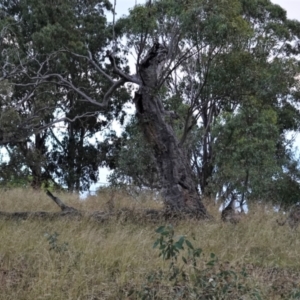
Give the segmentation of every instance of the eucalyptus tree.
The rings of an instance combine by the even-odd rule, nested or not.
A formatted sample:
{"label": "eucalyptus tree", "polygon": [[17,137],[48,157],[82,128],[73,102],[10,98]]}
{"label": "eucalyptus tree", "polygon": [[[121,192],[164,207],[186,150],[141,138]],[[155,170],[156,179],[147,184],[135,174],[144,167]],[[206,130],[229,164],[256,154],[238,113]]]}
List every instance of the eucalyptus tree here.
{"label": "eucalyptus tree", "polygon": [[[201,1],[176,2],[164,1],[156,1],[153,5],[139,6],[134,8],[128,18],[120,21],[117,28],[122,26],[128,42],[128,46],[135,48],[137,60],[136,72],[133,76],[123,72],[118,68],[113,51],[108,51],[107,56],[112,66],[114,73],[118,75],[120,79],[112,83],[112,90],[126,82],[137,84],[139,88],[135,94],[134,101],[136,108],[136,115],[142,132],[153,151],[166,205],[171,211],[187,212],[204,216],[207,212],[199,199],[196,186],[188,157],[183,145],[189,130],[189,124],[194,112],[192,107],[188,112],[184,133],[179,140],[169,120],[175,117],[175,113],[164,108],[164,100],[167,94],[164,90],[165,81],[177,70],[182,71],[181,66],[190,58],[199,55],[202,51],[212,56],[217,54],[223,44],[228,45],[232,43],[229,38],[235,35],[245,36],[245,30],[239,30],[248,26],[235,7],[230,11],[221,3],[212,3],[208,5]],[[203,41],[203,45],[197,45],[194,40],[198,38],[198,34]],[[219,29],[220,34],[215,37]],[[106,95],[110,96],[110,89]],[[195,102],[199,99],[190,99]],[[224,28],[224,24],[229,27]],[[104,97],[104,101],[109,100]],[[222,13],[224,17],[220,17]],[[199,85],[203,85],[203,81]]]}
{"label": "eucalyptus tree", "polygon": [[291,154],[289,142],[286,135],[290,131],[299,131],[300,114],[298,109],[299,97],[299,62],[297,58],[299,54],[299,22],[287,19],[285,10],[267,1],[242,1],[244,17],[251,26],[252,34],[247,44],[243,46],[243,51],[236,52],[234,56],[229,55],[228,60],[219,61],[218,65],[221,67],[217,75],[217,81],[227,83],[222,86],[228,94],[233,90],[231,98],[237,109],[221,109],[216,117],[216,124],[212,127],[214,131],[212,136],[214,145],[212,147],[215,167],[211,182],[218,185],[220,189],[225,186],[237,192],[241,197],[242,202],[246,197],[279,203],[292,201],[285,199],[289,189],[298,190],[299,186],[295,170],[291,172],[291,166],[296,164]]}
{"label": "eucalyptus tree", "polygon": [[[6,145],[10,158],[10,162],[2,164],[2,170],[16,170],[21,164],[24,178],[30,174],[33,187],[40,187],[42,183],[54,179],[69,190],[78,190],[88,188],[91,182],[96,182],[100,163],[97,154],[97,145],[89,141],[92,136],[103,128],[112,119],[115,114],[119,114],[121,107],[120,103],[124,97],[121,90],[118,96],[120,100],[106,110],[105,120],[98,119],[99,111],[80,101],[80,96],[51,79],[48,83],[37,80],[32,81],[31,77],[47,73],[57,72],[64,78],[70,79],[74,84],[82,89],[89,89],[92,85],[95,90],[100,89],[103,83],[99,75],[92,71],[85,61],[66,52],[57,53],[64,48],[80,53],[87,42],[92,55],[96,55],[107,43],[106,20],[104,13],[105,9],[110,10],[112,5],[107,1],[54,1],[46,2],[30,0],[0,1],[1,13],[2,52],[1,61],[2,81],[11,84],[10,94],[2,97],[3,108],[1,112],[1,128],[6,136],[2,143]],[[13,177],[20,176],[20,172],[16,171]],[[51,125],[61,123],[56,129]]]}
{"label": "eucalyptus tree", "polygon": [[[299,51],[297,43],[299,36],[299,22],[288,20],[284,10],[268,1],[238,1],[232,2],[230,7],[239,7],[242,18],[247,22],[247,27],[242,24],[235,24],[245,35],[239,35],[233,31],[219,48],[217,54],[207,54],[203,51],[186,62],[186,71],[180,83],[176,83],[185,87],[183,93],[190,105],[192,113],[198,121],[203,131],[198,154],[201,158],[199,162],[199,172],[201,189],[204,193],[213,173],[217,171],[215,164],[215,156],[218,155],[222,161],[223,152],[219,150],[213,151],[216,141],[212,135],[212,129],[222,114],[235,113],[244,106],[248,111],[250,105],[253,110],[272,109],[277,116],[277,127],[283,121],[281,116],[289,111],[294,113],[289,115],[290,120],[284,119],[286,125],[294,118],[299,118],[296,107],[299,98],[297,94],[299,90],[296,77],[299,72],[299,65],[295,57]],[[200,37],[195,41],[200,47],[205,41]],[[221,27],[228,36],[227,25],[223,22]],[[222,127],[218,126],[219,129],[222,133]],[[215,39],[220,40],[216,34]],[[276,136],[279,143],[280,137]],[[280,135],[284,132],[279,130]],[[293,126],[288,129],[295,129]],[[270,139],[275,136],[270,135]]]}
{"label": "eucalyptus tree", "polygon": [[[189,108],[181,114],[184,126],[178,138],[180,146],[187,148],[187,140],[198,125],[197,133],[198,139],[192,148],[192,155],[189,160],[202,193],[222,190],[224,187],[239,191],[243,199],[251,194],[251,197],[271,196],[271,190],[276,191],[275,186],[279,184],[278,178],[284,178],[288,175],[283,172],[291,163],[288,144],[284,134],[290,130],[299,130],[299,113],[297,107],[299,99],[299,86],[297,76],[299,72],[299,64],[297,58],[299,51],[299,22],[286,19],[286,11],[267,0],[263,1],[209,1],[185,1],[185,6],[180,6],[180,2],[176,2],[177,8],[173,8],[173,20],[185,15],[187,19],[181,23],[181,37],[178,49],[180,57],[186,49],[194,49],[176,67],[170,66],[168,76],[158,94],[166,108],[170,100],[175,98]],[[130,42],[129,46],[135,47],[138,59],[141,45],[147,48],[146,36],[149,29],[153,25],[153,39],[158,37],[167,45],[169,41],[165,36],[170,34],[172,27],[168,27],[168,15],[164,9],[171,3],[160,1],[146,13],[140,6],[133,12],[130,20],[133,25],[131,36],[125,28]],[[148,15],[158,14],[164,11],[157,27],[155,21],[151,22]],[[146,33],[137,36],[135,30],[142,30]],[[139,29],[136,20],[142,20]],[[232,8],[227,12],[226,7]]]}

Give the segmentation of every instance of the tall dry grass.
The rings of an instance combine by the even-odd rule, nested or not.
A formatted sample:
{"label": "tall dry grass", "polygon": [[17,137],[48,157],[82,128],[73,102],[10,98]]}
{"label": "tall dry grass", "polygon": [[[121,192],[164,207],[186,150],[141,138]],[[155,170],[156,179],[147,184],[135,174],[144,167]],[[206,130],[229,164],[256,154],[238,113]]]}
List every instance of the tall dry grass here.
{"label": "tall dry grass", "polygon": [[[126,299],[126,292],[132,287],[138,287],[143,285],[149,272],[160,269],[167,270],[169,264],[158,257],[158,251],[151,248],[158,236],[154,231],[160,225],[141,220],[137,222],[113,218],[102,225],[88,220],[78,221],[65,219],[50,221],[27,220],[23,221],[0,220],[0,300],[29,299]],[[194,246],[202,248],[204,254],[200,259],[204,268],[210,252],[215,254],[221,262],[229,264],[235,268],[245,267],[249,275],[249,284],[259,288],[264,299],[286,299],[289,290],[300,286],[300,231],[292,231],[286,226],[281,227],[276,224],[276,219],[281,217],[269,207],[260,205],[251,207],[249,214],[237,225],[225,224],[220,221],[218,207],[207,202],[207,206],[216,221],[199,221],[191,220],[181,221],[174,224],[176,233],[194,238]],[[119,209],[127,206],[133,210],[143,208],[161,208],[161,203],[153,201],[149,195],[134,199],[121,191],[113,191],[108,189],[102,191],[98,196],[90,197],[83,202],[74,194],[59,194],[60,198],[68,205],[87,211]],[[44,193],[28,190],[15,189],[0,192],[0,211],[57,211],[58,207]]]}

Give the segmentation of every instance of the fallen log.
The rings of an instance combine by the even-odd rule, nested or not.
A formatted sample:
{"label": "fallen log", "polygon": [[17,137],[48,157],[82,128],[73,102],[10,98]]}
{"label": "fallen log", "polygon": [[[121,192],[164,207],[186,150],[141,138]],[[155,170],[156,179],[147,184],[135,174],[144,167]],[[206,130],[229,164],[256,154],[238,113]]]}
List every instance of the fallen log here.
{"label": "fallen log", "polygon": [[34,212],[30,211],[10,212],[0,211],[0,219],[19,220],[35,219],[42,220],[52,220],[62,218],[66,218],[78,220],[83,219],[83,218],[96,221],[101,223],[113,218],[114,217],[118,220],[123,220],[125,221],[131,219],[138,220],[136,219],[143,220],[146,218],[149,220],[159,220],[163,215],[163,211],[155,210],[151,209],[141,210],[133,210],[125,208],[119,210],[115,210],[107,212],[103,211],[97,211],[91,212],[78,210],[71,206],[66,205],[61,199],[55,196],[49,191],[47,190],[45,194],[57,204],[61,211],[56,212],[38,211]]}
{"label": "fallen log", "polygon": [[54,212],[38,211],[34,212],[30,211],[16,212],[10,212],[0,211],[0,218],[3,219],[21,220],[32,219],[44,219],[51,220],[61,218],[61,217],[65,218],[66,217],[71,218],[80,219],[84,217],[93,219],[97,221],[102,222],[109,218],[108,213],[99,211],[90,213],[84,211],[80,211],[74,208],[63,203],[61,199],[55,196],[49,191],[47,189],[46,194],[60,207],[61,211],[59,212]]}

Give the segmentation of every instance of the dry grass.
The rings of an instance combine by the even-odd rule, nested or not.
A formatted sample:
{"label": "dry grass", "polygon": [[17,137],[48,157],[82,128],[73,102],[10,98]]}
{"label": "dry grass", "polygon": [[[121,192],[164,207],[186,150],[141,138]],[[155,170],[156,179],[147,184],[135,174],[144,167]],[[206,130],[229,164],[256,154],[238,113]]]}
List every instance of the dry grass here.
{"label": "dry grass", "polygon": [[[126,291],[131,287],[140,287],[149,273],[160,268],[167,269],[169,264],[158,257],[158,251],[151,248],[158,235],[154,232],[158,225],[145,222],[145,224],[113,219],[103,224],[85,221],[80,222],[68,219],[51,221],[6,221],[0,219],[0,299],[6,300],[13,299],[65,299],[126,299]],[[259,288],[264,299],[289,299],[287,295],[294,288],[300,289],[300,230],[292,232],[287,226],[279,227],[275,221],[279,216],[269,208],[261,206],[251,207],[251,212],[237,225],[221,223],[217,206],[207,205],[216,221],[180,221],[175,226],[176,233],[195,238],[194,245],[202,248],[204,255],[200,261],[204,263],[211,252],[215,253],[221,262],[227,263],[236,268],[245,267],[249,276],[249,284]],[[80,209],[89,211],[118,209],[124,207],[133,209],[146,208],[160,208],[161,204],[151,200],[148,194],[137,201],[120,191],[105,190],[96,197],[90,197],[85,201],[80,201],[76,195],[60,194],[65,203]],[[17,189],[0,192],[0,211],[57,211],[55,204],[43,193]],[[47,238],[47,234],[53,237],[55,232],[60,233],[55,243],[56,248],[51,250],[51,244]]]}

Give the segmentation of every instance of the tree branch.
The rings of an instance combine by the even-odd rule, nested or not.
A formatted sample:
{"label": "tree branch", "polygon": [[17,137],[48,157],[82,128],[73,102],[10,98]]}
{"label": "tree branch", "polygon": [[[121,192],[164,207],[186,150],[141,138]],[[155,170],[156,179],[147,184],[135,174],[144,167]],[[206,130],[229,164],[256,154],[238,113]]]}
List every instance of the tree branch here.
{"label": "tree branch", "polygon": [[109,59],[113,67],[113,72],[117,75],[127,81],[125,82],[131,82],[140,85],[142,84],[142,81],[135,75],[130,75],[125,73],[119,69],[116,65],[115,60],[113,54],[109,51],[107,51],[107,56]]}
{"label": "tree branch", "polygon": [[54,196],[48,189],[46,192],[47,196],[48,196],[60,207],[63,212],[70,211],[75,212],[79,211],[74,208],[66,205],[59,199],[60,198]]}

